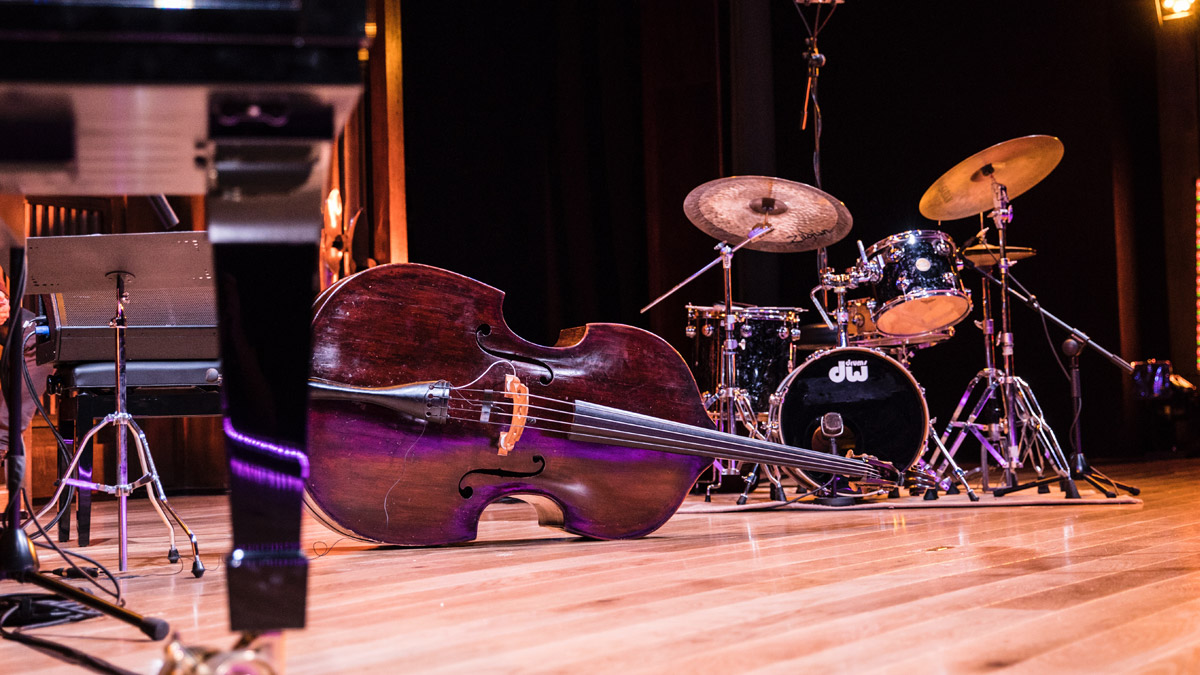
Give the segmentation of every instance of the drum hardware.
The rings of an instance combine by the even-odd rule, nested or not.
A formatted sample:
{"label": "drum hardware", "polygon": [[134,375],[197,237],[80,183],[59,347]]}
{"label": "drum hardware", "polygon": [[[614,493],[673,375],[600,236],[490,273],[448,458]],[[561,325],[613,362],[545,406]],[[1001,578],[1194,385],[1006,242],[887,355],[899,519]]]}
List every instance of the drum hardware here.
{"label": "drum hardware", "polygon": [[[1082,450],[1082,432],[1078,419],[1079,411],[1082,406],[1082,390],[1079,380],[1078,357],[1085,347],[1090,347],[1111,363],[1134,376],[1135,384],[1139,381],[1140,370],[1145,368],[1145,363],[1132,364],[1102,347],[1082,331],[1068,324],[1045,308],[1034,295],[1009,287],[1006,292],[1018,301],[1067,331],[1071,335],[1062,347],[1069,360],[1069,368],[1076,421],[1072,428],[1071,439],[1073,450],[1069,460],[1063,460],[1073,487],[1075,480],[1085,480],[1108,498],[1116,498],[1116,490],[1122,490],[1134,495],[1141,493],[1138,488],[1115,481],[1090,466]],[[1056,479],[1052,477],[1013,487],[999,488],[993,493],[999,496],[1021,489],[1032,487],[1041,488]],[[1000,280],[983,266],[973,268],[983,277],[985,285],[1000,285]],[[1009,274],[1009,281],[1025,290],[1016,278]]]}
{"label": "drum hardware", "polygon": [[[937,179],[921,198],[918,209],[927,218],[940,221],[963,218],[991,210],[986,217],[991,219],[997,231],[999,259],[995,265],[999,275],[1001,327],[998,344],[987,337],[992,335],[990,300],[984,310],[986,366],[968,387],[942,437],[943,444],[955,428],[959,433],[949,447],[949,454],[955,454],[969,429],[980,441],[984,487],[986,491],[986,459],[989,453],[1003,466],[1005,486],[1011,489],[1017,487],[1016,473],[1023,457],[1037,457],[1034,446],[1040,446],[1042,453],[1053,466],[1069,495],[1077,492],[1062,452],[1027,383],[1014,376],[1014,344],[1008,295],[1011,260],[1008,256],[1007,228],[1012,219],[1011,200],[1047,177],[1062,159],[1062,142],[1052,136],[1026,136],[994,145],[964,160]],[[999,453],[973,425],[989,400],[998,394],[1002,404],[1002,428],[1004,432],[1004,453]],[[966,423],[959,421],[962,412],[977,385],[987,382]],[[1003,367],[995,368],[993,350],[999,345]]]}
{"label": "drum hardware", "polygon": [[[845,293],[862,285],[875,283],[882,277],[882,271],[879,265],[868,258],[861,241],[857,241],[860,257],[855,266],[840,274],[835,273],[832,269],[823,269],[820,274],[820,283],[810,291],[810,299],[828,328],[836,331],[836,347],[845,347],[849,346],[849,328],[851,324],[849,307]],[[829,316],[822,301],[817,298],[818,291],[834,291],[837,301],[834,319]]]}
{"label": "drum hardware", "polygon": [[[1002,370],[995,366],[996,343],[990,284],[985,278],[981,287],[982,320],[977,322],[984,339],[984,367],[969,383],[944,433],[938,440],[941,446],[950,439],[952,428],[958,432],[949,450],[944,451],[940,456],[951,459],[964,440],[966,431],[972,433],[981,446],[980,472],[981,490],[991,491],[987,468],[989,456],[999,467],[1005,467],[1006,481],[1011,477],[1008,470],[1013,458],[1002,451],[1007,445],[1003,442],[1008,433],[1008,417],[1004,413],[1004,399],[995,397],[995,393],[1007,379]],[[1065,465],[1061,459],[1064,455],[1053,432],[1041,417],[1040,408],[1032,391],[1022,379],[1016,378],[1014,383],[1018,391],[1029,400],[1017,403],[1020,410],[1037,411],[1036,418],[1030,421],[1033,429],[1041,429],[1046,432],[1035,436],[1043,449],[1042,453],[1028,451],[1027,455],[1034,463],[1047,453],[1059,460],[1054,463],[1061,469]],[[962,267],[981,270],[998,265],[999,248],[985,241],[963,249]],[[1019,260],[1032,257],[1035,253],[1033,249],[1025,247],[1010,247],[1016,254],[1009,258],[1009,268]],[[988,406],[993,402],[999,404],[1000,410],[990,422],[981,422],[980,418],[988,413]],[[1043,489],[1050,483],[1061,479],[1061,472],[1057,478],[1043,478],[1043,465],[1036,466],[1039,481],[1045,481],[1038,489]],[[964,421],[961,416],[971,398],[975,395],[979,396],[967,417]],[[1064,484],[1064,490],[1069,496],[1076,493],[1074,484]],[[988,228],[984,228],[975,239],[985,236]],[[940,469],[945,470],[948,466],[944,461]],[[929,464],[938,465],[935,458]]]}
{"label": "drum hardware", "polygon": [[[978,496],[971,487],[967,479],[967,473],[959,466],[938,435],[935,428],[936,420],[930,419],[927,439],[932,442],[934,448],[928,460],[923,457],[916,461],[910,471],[916,483],[924,489],[925,499],[932,500],[937,498],[937,489],[940,488],[948,494],[955,494],[958,490],[953,481],[957,480],[972,502],[980,500]],[[940,460],[946,464],[954,480],[941,478],[941,473],[935,468]],[[930,446],[926,445],[927,452]]]}

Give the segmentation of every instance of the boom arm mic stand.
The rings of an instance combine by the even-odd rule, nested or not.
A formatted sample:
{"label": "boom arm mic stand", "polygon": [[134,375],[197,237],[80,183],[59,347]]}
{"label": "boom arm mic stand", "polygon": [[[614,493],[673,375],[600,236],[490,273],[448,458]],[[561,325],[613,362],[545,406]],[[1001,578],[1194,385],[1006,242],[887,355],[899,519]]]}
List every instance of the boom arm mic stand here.
{"label": "boom arm mic stand", "polygon": [[[1113,480],[1090,466],[1083,452],[1081,426],[1079,422],[1079,414],[1082,407],[1082,392],[1079,372],[1078,357],[1085,347],[1090,347],[1114,365],[1131,374],[1136,370],[1133,365],[1099,345],[1085,333],[1062,320],[1044,308],[1033,294],[1025,295],[1008,284],[1003,287],[1015,299],[1067,331],[1071,335],[1062,345],[1063,352],[1068,356],[1070,365],[1071,390],[1075,420],[1071,433],[1072,451],[1069,463],[1072,480],[1085,480],[1109,498],[1116,498],[1116,490],[1123,490],[1135,496],[1140,494],[1140,489]],[[973,269],[993,284],[1000,285],[1000,281],[988,271],[964,259],[964,265]],[[999,496],[1006,492],[1011,492],[1014,488],[999,488],[994,492]],[[1009,271],[1009,280],[1015,280]]]}
{"label": "boom arm mic stand", "polygon": [[[21,429],[21,367],[23,358],[19,312],[17,307],[12,307],[8,323],[8,338],[3,357],[8,365],[3,388],[9,415],[9,448],[6,463],[6,482],[9,492],[9,500],[6,506],[4,530],[0,530],[0,579],[29,583],[136,627],[144,634],[154,640],[162,640],[170,632],[168,623],[160,619],[140,615],[40,573],[36,551],[20,523],[20,496],[24,479],[25,457]],[[14,246],[10,251],[11,289],[18,290],[23,287],[25,248]],[[7,230],[7,226],[0,222],[0,228]]]}

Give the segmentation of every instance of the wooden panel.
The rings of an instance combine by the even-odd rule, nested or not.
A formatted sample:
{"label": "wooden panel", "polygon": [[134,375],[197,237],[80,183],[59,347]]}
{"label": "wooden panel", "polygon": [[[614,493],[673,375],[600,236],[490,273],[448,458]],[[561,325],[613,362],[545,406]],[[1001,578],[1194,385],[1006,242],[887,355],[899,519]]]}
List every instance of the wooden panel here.
{"label": "wooden panel", "polygon": [[368,67],[367,103],[370,109],[370,126],[369,133],[373,203],[370,207],[373,216],[369,221],[375,226],[371,256],[376,263],[408,262],[406,197],[404,151],[403,87],[401,19],[401,0],[373,0],[372,7],[377,27],[377,34],[371,46]]}

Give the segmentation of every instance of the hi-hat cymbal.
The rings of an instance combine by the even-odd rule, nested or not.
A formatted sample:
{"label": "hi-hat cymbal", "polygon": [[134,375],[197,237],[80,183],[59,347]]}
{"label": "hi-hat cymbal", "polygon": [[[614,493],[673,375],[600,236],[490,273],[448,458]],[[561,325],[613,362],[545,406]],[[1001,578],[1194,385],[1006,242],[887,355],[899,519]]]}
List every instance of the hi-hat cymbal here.
{"label": "hi-hat cymbal", "polygon": [[703,231],[717,239],[736,245],[747,239],[753,229],[768,224],[772,229],[745,246],[750,249],[772,252],[802,252],[828,246],[842,239],[850,230],[853,222],[849,212],[841,202],[815,187],[778,178],[759,176],[734,176],[707,182],[692,190],[684,200],[684,211],[691,222]]}
{"label": "hi-hat cymbal", "polygon": [[[1000,257],[1000,247],[993,244],[984,243],[967,247],[961,250],[960,254],[977,267],[990,267],[999,263]],[[1030,247],[1006,246],[1007,257],[1011,262],[1015,262],[1036,256],[1036,250]]]}
{"label": "hi-hat cymbal", "polygon": [[964,160],[937,179],[921,198],[919,205],[920,213],[928,219],[940,221],[954,220],[975,215],[993,208],[992,177],[1006,188],[1009,199],[1013,199],[1035,185],[1051,173],[1063,156],[1063,146],[1059,138],[1043,135],[1033,135],[1009,140],[990,147]]}

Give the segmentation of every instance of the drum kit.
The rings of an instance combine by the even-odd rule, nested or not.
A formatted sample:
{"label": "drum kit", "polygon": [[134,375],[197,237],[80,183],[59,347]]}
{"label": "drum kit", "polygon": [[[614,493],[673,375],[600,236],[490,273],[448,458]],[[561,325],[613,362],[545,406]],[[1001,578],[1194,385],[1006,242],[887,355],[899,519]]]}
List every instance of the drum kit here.
{"label": "drum kit", "polygon": [[[987,491],[988,457],[1001,466],[1007,490],[1016,487],[1016,470],[1028,464],[1073,487],[1069,465],[1027,383],[1013,374],[1013,339],[1008,298],[1009,267],[1037,252],[1007,244],[1007,227],[1013,215],[1009,201],[1038,183],[1054,169],[1064,153],[1060,140],[1049,136],[1028,136],[1000,143],[964,160],[934,182],[919,202],[921,215],[938,222],[977,216],[991,218],[999,241],[988,244],[986,227],[963,249],[942,230],[913,230],[892,235],[866,248],[858,241],[859,259],[841,273],[823,265],[825,255],[819,255],[818,281],[809,294],[822,323],[804,323],[805,308],[742,306],[732,301],[732,263],[740,248],[771,252],[820,251],[846,237],[852,226],[851,214],[839,200],[809,185],[766,176],[737,176],[710,181],[694,189],[684,201],[684,211],[692,224],[720,241],[717,258],[642,309],[643,313],[719,263],[724,277],[724,303],[708,306],[687,305],[686,333],[694,347],[690,363],[713,421],[723,431],[865,458],[893,469],[894,481],[854,486],[835,476],[811,475],[780,467],[744,467],[732,462],[715,461],[709,496],[725,476],[740,476],[746,480],[740,504],[763,475],[770,483],[773,500],[783,500],[783,472],[790,472],[804,491],[827,503],[844,504],[865,496],[897,493],[904,484],[935,499],[938,488],[953,493],[960,485],[972,500],[978,499],[954,457],[969,433],[981,443],[982,488]],[[915,351],[948,340],[975,305],[959,274],[965,268],[980,270],[984,368],[972,379],[943,435],[934,432],[923,390],[908,368]],[[998,295],[999,334],[992,319],[994,295]]]}

